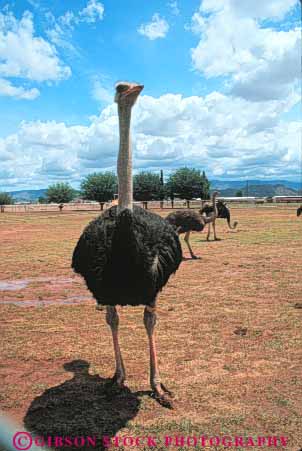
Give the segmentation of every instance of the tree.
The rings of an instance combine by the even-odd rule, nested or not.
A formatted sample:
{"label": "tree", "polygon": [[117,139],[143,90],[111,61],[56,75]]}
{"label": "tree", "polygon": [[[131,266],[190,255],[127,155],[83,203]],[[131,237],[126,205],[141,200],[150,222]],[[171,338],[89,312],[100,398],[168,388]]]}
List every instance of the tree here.
{"label": "tree", "polygon": [[206,176],[205,171],[202,172],[202,176],[203,194],[202,199],[206,199],[205,200],[210,198],[210,183],[207,177]]}
{"label": "tree", "polygon": [[164,200],[166,196],[166,193],[164,181],[164,177],[163,170],[161,170],[160,173],[160,191],[159,195],[160,203],[160,208],[163,208]]}
{"label": "tree", "polygon": [[12,196],[8,193],[4,192],[0,192],[0,205],[10,205],[14,203],[14,200]]}
{"label": "tree", "polygon": [[243,194],[242,190],[238,190],[236,193],[236,197],[242,197],[243,195]]}
{"label": "tree", "polygon": [[45,194],[48,203],[66,203],[71,201],[75,196],[75,190],[68,184],[70,183],[55,183],[57,184],[50,185],[47,190]]}
{"label": "tree", "polygon": [[140,201],[144,201],[157,200],[161,199],[163,195],[162,193],[163,189],[161,184],[161,180],[160,175],[149,172],[141,172],[135,175],[133,179],[133,196],[135,200]]}
{"label": "tree", "polygon": [[45,197],[41,196],[38,198],[38,203],[41,204],[46,204],[47,203],[47,199]]}
{"label": "tree", "polygon": [[14,200],[12,196],[8,193],[4,192],[0,192],[0,211],[3,212],[4,212],[4,205],[10,205],[14,203]]}
{"label": "tree", "polygon": [[173,197],[179,197],[182,199],[190,200],[194,198],[207,198],[209,194],[209,189],[210,185],[208,180],[205,175],[205,173],[201,174],[200,170],[194,169],[190,169],[185,167],[179,169],[172,174],[170,176],[167,183],[167,190],[170,196],[173,195]]}
{"label": "tree", "polygon": [[114,195],[117,191],[117,179],[116,175],[112,172],[105,172],[103,173],[94,173],[87,176],[81,184],[81,190],[83,198],[89,200],[93,200],[99,202],[101,206],[101,209],[103,209],[103,204],[113,199]]}

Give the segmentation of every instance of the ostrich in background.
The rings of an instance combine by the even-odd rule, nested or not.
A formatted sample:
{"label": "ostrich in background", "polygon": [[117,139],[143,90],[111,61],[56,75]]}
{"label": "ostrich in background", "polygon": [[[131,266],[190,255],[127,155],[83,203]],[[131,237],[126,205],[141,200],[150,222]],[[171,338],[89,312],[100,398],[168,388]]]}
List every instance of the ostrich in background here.
{"label": "ostrich in background", "polygon": [[[230,211],[226,204],[221,200],[218,200],[216,205],[217,211],[217,218],[224,219],[226,219],[228,224],[229,229],[232,230],[236,229],[238,222],[236,221],[235,220],[232,226],[231,221]],[[208,204],[205,204],[200,211],[200,214],[207,216],[211,215],[213,212],[213,206]],[[210,236],[211,224],[210,222],[208,226],[207,240],[209,240]],[[218,240],[215,229],[215,223],[213,223],[214,239],[214,240]]]}
{"label": "ostrich in background", "polygon": [[302,213],[302,204],[297,210],[297,217],[299,217]]}
{"label": "ostrich in background", "polygon": [[106,320],[111,329],[116,363],[116,370],[112,381],[120,387],[124,386],[126,374],[118,339],[119,318],[116,305],[145,306],[144,315],[144,324],[148,335],[150,355],[150,382],[156,398],[163,406],[172,407],[171,394],[160,381],[154,333],[156,321],[156,301],[158,293],[167,283],[169,278],[178,268],[182,260],[182,253],[178,233],[160,216],[133,205],[132,166],[132,156],[130,142],[130,121],[132,108],[144,86],[132,83],[123,82],[116,85],[115,101],[118,105],[120,143],[117,168],[118,176],[118,205],[110,208],[85,228],[74,250],[72,262],[72,268],[84,278],[88,288],[95,298],[98,306],[106,305]]}
{"label": "ostrich in background", "polygon": [[178,210],[169,214],[165,219],[170,224],[175,228],[178,234],[185,233],[184,241],[185,241],[189,250],[192,259],[196,259],[200,258],[194,254],[189,241],[191,231],[201,232],[207,224],[214,224],[217,216],[216,199],[218,193],[213,191],[212,196],[212,212],[208,216],[202,215],[198,212],[193,210]]}

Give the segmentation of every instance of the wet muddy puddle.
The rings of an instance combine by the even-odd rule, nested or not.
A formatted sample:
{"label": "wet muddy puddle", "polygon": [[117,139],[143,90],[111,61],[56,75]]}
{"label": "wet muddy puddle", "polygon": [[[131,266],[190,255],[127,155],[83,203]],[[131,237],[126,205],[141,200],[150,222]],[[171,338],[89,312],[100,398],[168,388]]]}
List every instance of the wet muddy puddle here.
{"label": "wet muddy puddle", "polygon": [[84,303],[95,304],[95,300],[84,296],[76,296],[68,298],[53,300],[41,300],[37,299],[27,300],[8,300],[0,301],[0,304],[6,304],[13,305],[21,307],[47,307],[53,305],[75,305]]}
{"label": "wet muddy puddle", "polygon": [[22,307],[46,307],[52,305],[72,305],[84,303],[96,303],[90,296],[73,296],[47,300],[43,299],[15,299],[1,300],[1,292],[14,291],[18,292],[29,287],[33,284],[47,284],[49,290],[52,286],[54,290],[56,288],[54,287],[76,283],[78,280],[74,278],[42,277],[38,277],[36,278],[32,278],[13,280],[8,280],[0,281],[0,304],[5,304],[14,305]]}

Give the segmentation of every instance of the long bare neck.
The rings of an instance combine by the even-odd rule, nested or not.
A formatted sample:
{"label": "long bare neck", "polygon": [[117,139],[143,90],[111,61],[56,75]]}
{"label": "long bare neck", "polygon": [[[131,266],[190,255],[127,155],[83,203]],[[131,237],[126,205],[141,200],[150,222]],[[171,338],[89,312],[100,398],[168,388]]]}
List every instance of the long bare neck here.
{"label": "long bare neck", "polygon": [[126,208],[132,210],[133,206],[133,193],[132,170],[132,154],[130,138],[131,107],[121,107],[120,104],[118,108],[119,122],[119,126],[120,140],[118,160],[117,170],[118,176],[118,210],[120,211]]}
{"label": "long bare neck", "polygon": [[217,194],[213,194],[212,197],[212,205],[215,218],[219,215],[218,214],[216,203],[216,200]]}

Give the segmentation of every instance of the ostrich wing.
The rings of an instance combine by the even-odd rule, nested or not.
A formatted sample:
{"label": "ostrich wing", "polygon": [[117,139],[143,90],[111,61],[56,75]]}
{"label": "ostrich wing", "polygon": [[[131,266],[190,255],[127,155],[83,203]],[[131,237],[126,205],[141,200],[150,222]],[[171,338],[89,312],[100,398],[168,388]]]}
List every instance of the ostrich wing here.
{"label": "ostrich wing", "polygon": [[166,217],[166,221],[174,227],[180,233],[184,233],[190,231],[203,231],[205,224],[203,219],[199,212],[192,210],[180,210],[171,213]]}

